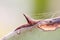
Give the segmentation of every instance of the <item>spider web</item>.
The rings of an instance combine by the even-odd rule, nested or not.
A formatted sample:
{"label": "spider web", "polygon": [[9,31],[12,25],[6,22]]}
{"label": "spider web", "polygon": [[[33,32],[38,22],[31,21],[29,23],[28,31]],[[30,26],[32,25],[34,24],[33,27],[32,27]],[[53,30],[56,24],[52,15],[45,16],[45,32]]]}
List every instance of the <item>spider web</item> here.
{"label": "spider web", "polygon": [[60,17],[60,11],[55,11],[54,13],[53,11],[51,18],[58,17]]}

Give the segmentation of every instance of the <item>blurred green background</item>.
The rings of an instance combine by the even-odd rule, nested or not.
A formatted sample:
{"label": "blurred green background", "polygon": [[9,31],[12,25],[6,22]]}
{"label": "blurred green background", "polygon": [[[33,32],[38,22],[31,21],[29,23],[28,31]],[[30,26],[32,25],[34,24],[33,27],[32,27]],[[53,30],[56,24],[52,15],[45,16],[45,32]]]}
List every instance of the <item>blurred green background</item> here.
{"label": "blurred green background", "polygon": [[[2,37],[10,32],[22,24],[26,23],[26,21],[25,18],[23,16],[22,13],[28,14],[27,15],[31,16],[32,18],[34,18],[34,19],[47,19],[47,18],[57,17],[57,16],[60,16],[60,11],[59,10],[60,10],[60,4],[59,3],[60,3],[60,0],[5,0],[5,1],[3,0],[3,1],[0,0],[0,3],[1,5],[0,6],[1,9],[0,11],[2,10],[2,12],[0,14],[2,15],[0,19],[1,19],[0,21],[4,21],[0,23],[0,25],[1,27],[0,27],[1,29],[0,29],[0,37]],[[8,40],[60,40],[60,29],[58,29],[56,31],[48,31],[46,32],[46,31],[42,31],[43,30],[37,29],[37,28],[33,28],[32,31],[29,31],[28,30],[27,31],[19,35],[18,37],[17,35],[14,36],[10,38]],[[2,17],[3,19],[1,19]],[[3,27],[2,25],[4,25]],[[7,11],[5,12],[5,11]],[[5,20],[5,19],[7,19]],[[1,23],[3,23],[1,24]],[[5,27],[5,26],[7,26]],[[3,13],[3,14],[2,14]]]}

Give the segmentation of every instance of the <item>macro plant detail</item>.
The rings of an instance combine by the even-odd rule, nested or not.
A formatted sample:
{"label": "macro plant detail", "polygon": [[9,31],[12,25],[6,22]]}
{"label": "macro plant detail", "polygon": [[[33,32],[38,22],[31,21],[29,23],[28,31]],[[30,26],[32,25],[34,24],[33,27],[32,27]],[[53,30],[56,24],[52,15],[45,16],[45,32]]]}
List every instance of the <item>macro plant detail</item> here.
{"label": "macro plant detail", "polygon": [[[41,20],[35,20],[24,14],[23,14],[26,19],[28,23],[26,24],[24,24],[15,29],[15,31],[18,31],[18,33],[21,31],[26,28],[28,29],[28,28],[32,27],[36,27],[45,31],[51,31],[55,30],[60,27],[60,18],[58,17],[49,19]],[[21,29],[22,29],[22,30],[21,30]]]}

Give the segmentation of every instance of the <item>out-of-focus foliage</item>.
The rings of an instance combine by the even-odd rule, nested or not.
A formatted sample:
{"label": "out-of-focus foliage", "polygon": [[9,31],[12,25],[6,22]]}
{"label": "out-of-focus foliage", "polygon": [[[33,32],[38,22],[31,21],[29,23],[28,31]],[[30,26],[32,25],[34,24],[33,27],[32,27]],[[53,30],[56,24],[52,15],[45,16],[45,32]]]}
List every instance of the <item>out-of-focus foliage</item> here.
{"label": "out-of-focus foliage", "polygon": [[48,8],[48,0],[35,0],[35,7],[34,5],[35,8],[32,14],[32,16],[36,19],[41,19],[48,18],[52,15],[50,14],[48,14],[49,9]]}

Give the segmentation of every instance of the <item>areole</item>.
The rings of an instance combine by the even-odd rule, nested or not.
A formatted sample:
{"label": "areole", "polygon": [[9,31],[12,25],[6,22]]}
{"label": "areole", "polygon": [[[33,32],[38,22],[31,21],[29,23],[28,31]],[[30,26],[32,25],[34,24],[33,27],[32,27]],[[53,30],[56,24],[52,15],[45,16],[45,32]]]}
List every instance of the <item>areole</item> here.
{"label": "areole", "polygon": [[35,26],[33,25],[38,24],[37,27],[43,30],[47,31],[54,30],[60,27],[60,17],[50,19],[46,19],[41,21],[42,20],[35,20],[24,14],[23,14],[26,19],[28,23],[20,26],[19,27],[15,29],[15,31],[21,29],[22,28],[26,28],[31,26]]}

